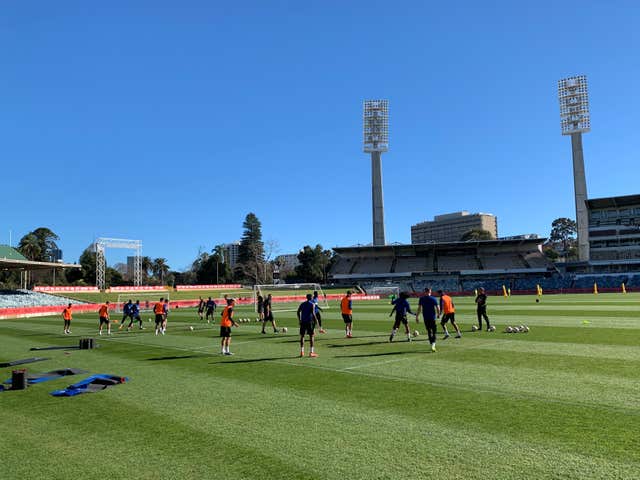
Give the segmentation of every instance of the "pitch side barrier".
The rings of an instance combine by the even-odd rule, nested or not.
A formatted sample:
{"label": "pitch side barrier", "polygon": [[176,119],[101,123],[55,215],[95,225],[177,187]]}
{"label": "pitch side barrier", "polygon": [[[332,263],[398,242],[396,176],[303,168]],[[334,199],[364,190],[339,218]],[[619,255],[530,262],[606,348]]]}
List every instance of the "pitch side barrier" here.
{"label": "pitch side barrier", "polygon": [[[563,289],[543,289],[543,295],[581,294],[593,294],[593,288],[567,288]],[[452,297],[463,297],[468,296],[475,297],[476,293],[473,291],[445,291],[446,294]],[[511,290],[511,296],[537,295],[536,290],[532,289],[528,290]],[[598,287],[598,293],[622,293],[620,288],[604,288]],[[503,290],[485,290],[485,294],[489,296],[504,296]],[[640,292],[640,287],[627,287],[626,289],[627,293]],[[423,296],[423,293],[417,292],[413,292],[408,295],[413,298],[417,298]],[[437,297],[437,290],[431,294]]]}
{"label": "pitch side barrier", "polygon": [[204,284],[200,285],[176,285],[175,289],[178,291],[193,290],[214,290],[237,289],[241,289],[243,285],[239,284]]}

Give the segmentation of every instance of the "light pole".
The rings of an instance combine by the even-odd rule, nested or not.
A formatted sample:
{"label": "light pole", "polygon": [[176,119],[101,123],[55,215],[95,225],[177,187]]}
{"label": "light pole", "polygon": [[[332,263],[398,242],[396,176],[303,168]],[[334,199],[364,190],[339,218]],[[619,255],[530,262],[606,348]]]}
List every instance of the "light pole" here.
{"label": "light pole", "polygon": [[576,214],[578,249],[578,257],[580,261],[589,261],[588,211],[586,206],[587,192],[582,141],[582,133],[590,132],[590,119],[587,82],[586,76],[582,75],[558,80],[558,95],[560,107],[561,129],[563,135],[571,135],[574,182],[574,190]]}
{"label": "light pole", "polygon": [[373,246],[385,245],[384,207],[383,200],[381,154],[388,151],[388,100],[365,100],[363,111],[363,151],[371,154],[372,194]]}

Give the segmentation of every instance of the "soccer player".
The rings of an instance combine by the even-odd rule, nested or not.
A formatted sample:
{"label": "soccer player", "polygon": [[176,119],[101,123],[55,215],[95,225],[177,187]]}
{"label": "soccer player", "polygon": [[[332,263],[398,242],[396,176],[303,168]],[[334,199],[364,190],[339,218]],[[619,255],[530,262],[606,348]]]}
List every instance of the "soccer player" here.
{"label": "soccer player", "polygon": [[217,306],[216,302],[211,298],[213,297],[209,297],[206,303],[206,313],[205,317],[207,321],[207,323],[210,323],[210,321],[214,321],[214,313]]}
{"label": "soccer player", "polygon": [[107,324],[107,335],[111,335],[110,325],[109,306],[109,301],[107,301],[100,307],[99,312],[99,335],[102,335],[103,324]]}
{"label": "soccer player", "polygon": [[396,315],[391,334],[389,338],[389,342],[392,342],[396,334],[401,323],[404,324],[407,338],[407,341],[411,341],[411,336],[408,324],[407,317],[408,313],[415,315],[411,310],[408,300],[409,296],[406,292],[401,292],[398,298],[393,301],[394,306],[389,316],[393,316],[394,311]]}
{"label": "soccer player", "polygon": [[278,332],[273,314],[272,305],[272,295],[269,293],[264,301],[264,317],[262,321],[262,334],[266,333],[265,331],[266,323],[269,322],[271,323],[274,333],[278,333]]}
{"label": "soccer player", "polygon": [[133,303],[131,299],[129,299],[128,302],[123,305],[123,317],[120,325],[117,330],[121,330],[124,326],[127,318],[130,318],[130,326],[133,321],[132,310]]}
{"label": "soccer player", "polygon": [[321,314],[322,310],[322,309],[319,305],[319,298],[318,291],[314,291],[313,294],[312,303],[313,303],[315,307],[315,311],[314,311],[317,321],[319,329],[319,333],[323,334],[327,332],[322,328]]}
{"label": "soccer player", "polygon": [[132,319],[128,327],[129,330],[132,326],[134,320],[138,321],[140,330],[144,329],[142,320],[140,316],[140,304],[139,300],[136,300],[135,304],[132,305],[131,311],[131,315]]}
{"label": "soccer player", "polygon": [[264,299],[262,295],[258,295],[257,298],[257,307],[256,305],[258,316],[259,314],[259,320],[264,323]]}
{"label": "soccer player", "polygon": [[452,300],[450,296],[446,295],[442,290],[437,290],[440,297],[440,309],[442,313],[441,325],[443,328],[445,334],[443,339],[447,339],[450,336],[446,326],[446,322],[450,321],[456,332],[456,338],[461,338],[461,332],[455,320],[455,308]]}
{"label": "soccer player", "polygon": [[70,329],[70,325],[72,318],[72,305],[70,302],[67,307],[63,310],[62,315],[64,322],[64,334],[69,334],[71,333]]}
{"label": "soccer player", "polygon": [[432,353],[436,351],[436,332],[437,334],[436,318],[440,316],[440,310],[437,299],[431,295],[432,293],[431,288],[427,287],[425,290],[425,295],[420,297],[418,308],[416,315],[416,322],[419,323],[419,315],[422,313],[425,326],[431,346]]}
{"label": "soccer player", "polygon": [[343,320],[345,324],[345,332],[347,338],[352,338],[352,301],[351,299],[352,293],[349,289],[346,293],[345,297],[342,298],[341,303],[341,312]]}
{"label": "soccer player", "polygon": [[202,297],[199,297],[199,302],[197,310],[198,315],[201,321],[205,320],[204,319],[204,314],[206,302],[204,301]]}
{"label": "soccer player", "polygon": [[160,302],[155,303],[154,308],[153,306],[153,311],[155,315],[155,335],[157,336],[160,332],[164,335],[164,331],[162,326],[164,322],[164,299],[162,296],[159,301]]}
{"label": "soccer player", "polygon": [[169,300],[168,298],[164,300],[163,309],[163,317],[162,330],[163,336],[166,331],[167,322],[169,311]]}
{"label": "soccer player", "polygon": [[233,319],[233,308],[235,305],[235,299],[227,299],[227,306],[223,309],[220,324],[221,350],[221,354],[226,355],[233,355],[233,353],[229,351],[231,340],[231,326],[237,327],[239,326]]}
{"label": "soccer player", "polygon": [[478,289],[478,294],[475,299],[475,302],[477,306],[477,310],[478,330],[482,331],[482,319],[484,318],[488,332],[490,328],[490,324],[489,319],[486,312],[487,304],[487,296],[483,287]]}
{"label": "soccer player", "polygon": [[316,305],[312,300],[312,294],[306,294],[306,300],[300,304],[297,310],[297,316],[299,324],[300,340],[300,357],[304,357],[304,338],[307,333],[309,335],[310,343],[310,357],[318,357],[314,350],[314,343],[316,316],[315,311]]}

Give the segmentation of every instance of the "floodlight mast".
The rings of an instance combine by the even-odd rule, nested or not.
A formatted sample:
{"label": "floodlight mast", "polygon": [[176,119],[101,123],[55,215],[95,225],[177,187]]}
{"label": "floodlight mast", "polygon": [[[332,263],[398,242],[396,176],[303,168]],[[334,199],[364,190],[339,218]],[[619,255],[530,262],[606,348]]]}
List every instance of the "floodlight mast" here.
{"label": "floodlight mast", "polygon": [[588,261],[590,257],[589,250],[588,221],[588,213],[586,204],[587,192],[582,141],[582,133],[590,132],[590,119],[587,82],[586,76],[582,75],[558,80],[558,96],[559,100],[562,135],[571,135],[574,182],[574,188],[576,215],[578,247],[578,257],[580,261]]}
{"label": "floodlight mast", "polygon": [[371,153],[372,193],[373,246],[379,246],[386,244],[385,236],[381,157],[382,153],[388,151],[388,100],[365,100],[363,115],[363,149],[365,153]]}

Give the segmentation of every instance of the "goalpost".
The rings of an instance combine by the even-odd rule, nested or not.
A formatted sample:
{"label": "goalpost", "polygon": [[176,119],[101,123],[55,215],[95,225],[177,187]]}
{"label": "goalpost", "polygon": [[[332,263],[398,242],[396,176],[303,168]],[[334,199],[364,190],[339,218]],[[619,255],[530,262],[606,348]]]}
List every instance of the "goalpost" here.
{"label": "goalpost", "polygon": [[400,287],[397,285],[373,285],[366,288],[366,293],[373,295],[379,295],[383,298],[392,296],[396,298],[399,296],[400,291]]}
{"label": "goalpost", "polygon": [[328,309],[329,307],[326,295],[319,284],[315,283],[301,283],[297,284],[282,284],[254,285],[253,290],[253,301],[254,309],[257,313],[258,296],[261,295],[265,300],[268,294],[272,294],[272,311],[277,312],[296,311],[300,303],[304,301],[307,294],[313,294],[316,290],[318,293],[318,305],[323,309]]}
{"label": "goalpost", "polygon": [[155,304],[161,297],[170,300],[169,291],[156,291],[152,292],[128,292],[118,294],[116,305],[116,311],[122,314],[124,304],[130,300],[135,304],[136,300],[140,300],[140,312],[145,312],[152,311]]}

